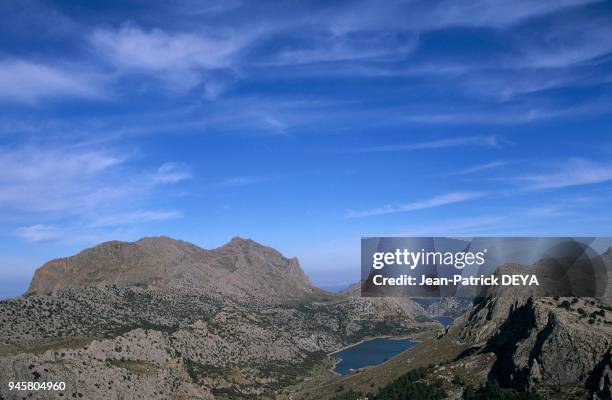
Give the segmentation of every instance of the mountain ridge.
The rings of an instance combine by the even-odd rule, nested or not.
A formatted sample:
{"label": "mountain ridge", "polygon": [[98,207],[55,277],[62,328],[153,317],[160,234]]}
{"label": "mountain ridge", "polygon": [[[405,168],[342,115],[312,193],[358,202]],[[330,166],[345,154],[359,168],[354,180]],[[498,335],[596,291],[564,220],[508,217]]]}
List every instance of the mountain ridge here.
{"label": "mountain ridge", "polygon": [[36,270],[26,294],[49,293],[61,288],[111,285],[120,286],[137,286],[153,289],[182,288],[197,288],[216,291],[226,294],[266,297],[299,297],[313,294],[318,291],[312,284],[300,266],[297,258],[286,258],[280,252],[251,240],[236,236],[224,245],[208,250],[191,243],[164,236],[143,238],[133,242],[108,241],[84,250],[72,256],[51,260]]}

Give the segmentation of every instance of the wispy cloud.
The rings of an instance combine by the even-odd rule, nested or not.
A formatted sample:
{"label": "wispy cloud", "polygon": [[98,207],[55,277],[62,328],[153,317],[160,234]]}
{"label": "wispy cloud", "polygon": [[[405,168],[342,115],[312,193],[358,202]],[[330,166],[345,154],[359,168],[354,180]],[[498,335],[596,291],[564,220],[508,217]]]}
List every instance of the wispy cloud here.
{"label": "wispy cloud", "polygon": [[183,217],[182,213],[176,210],[171,210],[167,211],[163,210],[138,210],[125,213],[100,217],[90,223],[90,227],[103,227],[129,225],[136,225],[151,222],[167,221]]}
{"label": "wispy cloud", "polygon": [[349,210],[346,215],[347,218],[358,218],[382,215],[396,213],[406,212],[437,207],[450,204],[468,201],[485,196],[487,194],[483,192],[455,192],[451,193],[440,195],[421,201],[396,205],[386,205],[382,207],[359,211]]}
{"label": "wispy cloud", "polygon": [[[88,51],[70,54],[74,67],[48,65],[7,59],[0,68],[0,83],[4,88],[2,97],[7,100],[31,103],[45,99],[64,96],[98,97],[126,76],[161,81],[166,88],[183,93],[198,88],[204,98],[217,99],[233,79],[250,79],[273,64],[275,76],[297,66],[307,73],[321,73],[320,65],[331,65],[330,76],[339,71],[359,74],[368,71],[388,76],[405,75],[408,68],[413,75],[427,76],[448,69],[480,74],[491,68],[503,72],[550,68],[565,68],[597,59],[611,51],[609,22],[604,16],[593,20],[577,15],[569,22],[561,18],[556,23],[543,26],[544,32],[521,29],[520,24],[531,19],[560,14],[565,10],[598,2],[598,0],[563,0],[552,2],[536,2],[521,0],[501,3],[489,0],[460,4],[447,0],[433,2],[396,1],[383,5],[359,1],[325,6],[307,2],[289,7],[253,6],[247,2],[233,1],[223,6],[175,5],[171,7],[151,3],[144,14],[175,22],[154,26],[134,15],[117,28],[115,19],[105,21],[105,14],[93,20],[77,19],[46,6],[29,6],[26,12],[13,12],[23,32],[34,23],[41,30],[58,34],[58,25],[65,40],[85,38]],[[468,60],[448,66],[449,60],[442,59],[424,68],[432,59],[411,60],[425,33],[457,27],[495,28],[508,35],[509,56],[498,54],[484,67]],[[513,79],[493,80],[507,87]],[[566,76],[555,84],[577,81]],[[82,74],[84,66],[97,73]],[[186,14],[185,9],[197,10]],[[100,75],[108,78],[101,82]]]}
{"label": "wispy cloud", "polygon": [[486,171],[499,168],[512,163],[508,161],[498,160],[487,163],[476,165],[471,166],[466,168],[460,169],[450,173],[447,175],[465,175],[480,172]]}
{"label": "wispy cloud", "polygon": [[498,137],[493,135],[489,135],[487,136],[480,136],[460,137],[450,138],[428,141],[416,142],[401,144],[397,144],[374,146],[365,147],[345,150],[342,152],[353,153],[373,153],[396,152],[446,148],[465,146],[474,146],[495,147],[501,144]]}
{"label": "wispy cloud", "polygon": [[418,224],[412,225],[399,232],[377,232],[367,236],[478,236],[480,232],[485,232],[489,233],[494,229],[499,229],[507,224],[508,216],[502,215],[483,215],[442,221],[430,222],[423,224]]}
{"label": "wispy cloud", "polygon": [[454,26],[462,26],[483,27],[506,28],[530,18],[537,17],[556,12],[562,9],[595,2],[599,0],[562,0],[564,1],[534,3],[528,0],[506,1],[478,0],[467,5],[455,3],[450,0],[445,0],[435,3],[425,2],[420,5],[430,11],[423,14],[416,12],[412,15],[411,23],[424,29],[433,29]]}
{"label": "wispy cloud", "polygon": [[0,164],[4,166],[0,172],[0,218],[5,221],[41,221],[35,225],[18,228],[16,235],[30,241],[52,240],[60,236],[62,231],[87,234],[87,229],[126,225],[136,225],[148,222],[179,218],[182,214],[177,210],[148,210],[153,195],[162,191],[169,185],[174,185],[192,177],[186,166],[168,162],[153,172],[142,171],[130,165],[128,156],[114,151],[77,147],[44,147],[31,145],[27,146],[0,149]]}
{"label": "wispy cloud", "polygon": [[[233,59],[237,52],[249,42],[251,35],[246,31],[223,35],[207,36],[204,32],[196,33],[169,33],[161,29],[145,30],[133,25],[125,25],[117,30],[97,28],[91,36],[91,42],[94,47],[105,60],[124,72],[144,72],[165,82],[168,87],[177,90],[189,90],[203,82],[206,76],[204,72],[219,69],[232,68],[234,64]],[[216,97],[223,88],[219,83],[213,82],[206,90],[208,96]]]}
{"label": "wispy cloud", "polygon": [[39,224],[17,228],[14,233],[17,237],[26,242],[33,243],[52,242],[73,245],[90,245],[111,240],[133,240],[139,237],[138,230],[133,227],[126,228],[122,226],[114,227],[95,227],[48,225]]}
{"label": "wispy cloud", "polygon": [[0,62],[0,101],[8,101],[21,103],[36,104],[43,100],[53,99],[65,97],[82,98],[94,98],[99,99],[106,96],[106,89],[102,77],[96,74],[85,74],[78,67],[48,65],[12,59]]}
{"label": "wispy cloud", "polygon": [[263,177],[241,176],[237,176],[235,177],[227,178],[219,183],[220,186],[232,187],[252,185],[261,182],[265,179]]}
{"label": "wispy cloud", "polygon": [[526,189],[530,190],[539,189],[559,189],[569,187],[601,183],[605,182],[612,181],[612,162],[600,162],[577,158],[569,160],[551,171],[546,173],[525,175],[515,178],[518,182],[524,185]]}
{"label": "wispy cloud", "polygon": [[315,35],[316,39],[313,43],[309,43],[303,48],[292,48],[283,50],[273,57],[271,61],[263,63],[264,66],[296,66],[307,64],[334,63],[373,60],[378,61],[399,61],[415,49],[418,43],[418,35],[412,34],[397,35],[389,32],[371,32],[364,34],[354,32],[339,34],[330,31]]}
{"label": "wispy cloud", "polygon": [[520,68],[566,68],[593,61],[602,56],[609,54],[612,50],[612,44],[609,40],[612,30],[609,18],[604,15],[585,19],[573,15],[555,20],[552,24],[547,26],[548,34],[541,35],[538,31],[529,37],[525,37],[525,42],[522,48],[522,56],[512,60],[506,60],[506,64],[515,64]]}
{"label": "wispy cloud", "polygon": [[159,167],[157,171],[153,176],[153,179],[158,182],[165,183],[175,183],[183,181],[191,178],[192,176],[191,171],[185,165],[172,162],[166,162]]}
{"label": "wispy cloud", "polygon": [[184,33],[170,34],[160,29],[144,30],[135,26],[126,25],[118,30],[99,29],[95,30],[91,38],[93,44],[116,64],[138,69],[157,71],[163,71],[177,69],[189,70],[195,68],[216,68],[228,66],[230,55],[239,47],[239,41],[207,38],[203,35]]}
{"label": "wispy cloud", "polygon": [[56,212],[77,213],[110,200],[119,193],[124,185],[107,185],[103,178],[105,173],[125,162],[125,155],[95,150],[80,151],[63,148],[45,148],[34,146],[0,149],[0,162],[3,166],[0,176],[0,209],[20,212],[51,213]]}
{"label": "wispy cloud", "polygon": [[39,224],[26,227],[21,227],[16,230],[16,235],[22,239],[29,242],[38,242],[49,241],[57,239],[61,237],[61,232],[57,227],[46,225]]}
{"label": "wispy cloud", "polygon": [[511,105],[489,103],[484,108],[477,111],[473,110],[467,110],[449,113],[428,112],[408,114],[401,117],[402,121],[413,123],[428,125],[481,125],[485,126],[502,125],[510,126],[527,124],[556,119],[569,119],[581,116],[595,116],[609,113],[611,99],[605,95],[585,102],[576,102],[569,106],[554,104],[554,102],[522,102]]}

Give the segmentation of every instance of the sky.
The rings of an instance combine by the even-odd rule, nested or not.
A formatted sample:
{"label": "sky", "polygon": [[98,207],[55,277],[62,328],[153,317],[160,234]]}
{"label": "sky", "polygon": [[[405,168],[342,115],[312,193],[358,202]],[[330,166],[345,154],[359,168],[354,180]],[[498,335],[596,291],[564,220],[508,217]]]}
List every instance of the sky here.
{"label": "sky", "polygon": [[338,287],[358,280],[361,236],[612,236],[612,3],[586,0],[530,1],[292,1],[282,2],[231,0],[220,2],[186,1],[16,1],[0,2],[0,157],[0,298],[24,293],[34,270],[50,259],[67,256],[101,242],[165,235],[214,249],[237,235],[274,247],[290,258],[296,255],[313,282],[322,287]]}

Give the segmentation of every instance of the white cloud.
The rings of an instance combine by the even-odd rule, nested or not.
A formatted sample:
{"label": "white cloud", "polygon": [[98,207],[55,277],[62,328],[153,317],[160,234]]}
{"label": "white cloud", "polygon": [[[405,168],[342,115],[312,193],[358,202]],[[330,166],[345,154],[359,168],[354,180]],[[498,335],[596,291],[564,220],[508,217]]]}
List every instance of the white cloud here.
{"label": "white cloud", "polygon": [[171,162],[168,162],[161,165],[158,169],[153,179],[158,182],[167,183],[175,183],[183,181],[191,178],[192,177],[191,173],[187,167],[183,165]]}
{"label": "white cloud", "polygon": [[[451,84],[474,95],[494,96],[503,101],[519,95],[555,88],[609,82],[611,77],[592,71],[577,71],[577,68],[589,63],[596,64],[612,51],[612,44],[608,39],[612,33],[610,21],[606,16],[586,17],[577,13],[564,13],[563,10],[598,2],[600,0],[573,0],[550,2],[477,0],[468,2],[439,1],[431,2],[390,2],[383,7],[369,4],[362,4],[350,11],[341,8],[316,15],[320,23],[319,29],[309,35],[310,40],[301,43],[302,48],[282,48],[273,59],[280,64],[295,67],[288,73],[333,76],[408,76],[432,78],[444,85]],[[442,57],[422,60],[418,57],[410,58],[409,54],[423,33],[454,27],[479,27],[500,29],[500,44],[505,50],[489,57],[484,61],[478,58]],[[557,15],[530,25],[529,19]],[[340,69],[335,63],[330,66],[322,64],[329,61],[346,62]],[[410,40],[394,40],[393,36],[412,38],[413,45],[408,45]],[[361,43],[361,36],[367,36],[371,42]],[[394,57],[407,63],[379,62],[394,61]]]}
{"label": "white cloud", "polygon": [[16,231],[17,236],[28,242],[37,242],[48,241],[57,239],[61,237],[61,233],[59,229],[53,226],[38,224],[33,226],[25,227],[19,227]]}
{"label": "white cloud", "polygon": [[6,167],[0,170],[0,183],[15,182],[28,182],[43,181],[48,179],[63,180],[86,176],[90,176],[117,165],[125,161],[125,156],[99,151],[85,151],[81,152],[77,149],[70,151],[63,149],[52,149],[37,147],[24,147],[17,149],[0,149],[0,164]]}
{"label": "white cloud", "polygon": [[[593,3],[598,0],[563,0],[552,2],[478,0],[465,3],[444,0],[436,2],[393,1],[383,5],[358,1],[354,6],[330,6],[296,5],[270,10],[266,5],[255,9],[237,0],[221,6],[151,7],[151,12],[161,13],[170,20],[176,18],[182,26],[199,27],[181,30],[145,28],[134,23],[126,23],[117,28],[84,26],[79,22],[50,9],[29,10],[21,15],[21,25],[27,25],[26,14],[37,23],[52,21],[54,25],[39,28],[55,32],[58,24],[64,25],[64,34],[79,37],[85,27],[90,32],[87,39],[98,56],[96,71],[104,71],[109,64],[116,68],[116,74],[83,73],[83,59],[92,54],[81,54],[73,66],[40,64],[15,60],[0,62],[0,84],[3,88],[0,98],[5,100],[34,103],[44,99],[59,97],[102,97],[107,86],[128,73],[142,73],[161,80],[168,89],[186,91],[203,84],[203,96],[215,100],[228,84],[214,76],[218,70],[227,70],[239,76],[251,74],[249,68],[273,64],[292,67],[307,65],[310,72],[316,69],[316,64],[332,62],[352,62],[347,68],[333,68],[337,71],[360,71],[370,68],[393,74],[404,74],[407,68],[379,61],[405,61],[407,56],[418,44],[419,36],[426,32],[460,26],[510,29],[531,18],[549,15],[568,8]],[[603,19],[596,24],[570,23],[564,21],[550,28],[551,33],[535,33],[532,40],[517,40],[517,51],[497,67],[516,68],[563,67],[593,59],[610,51],[608,20]],[[186,17],[185,9],[194,10]],[[423,71],[430,74],[435,67]],[[374,59],[373,65],[365,64]]]}
{"label": "white cloud", "polygon": [[612,44],[609,39],[612,34],[612,30],[609,19],[605,18],[594,17],[587,20],[580,19],[562,20],[549,27],[545,34],[538,33],[532,37],[522,38],[525,42],[521,48],[523,53],[521,57],[514,57],[506,61],[507,64],[518,68],[565,68],[578,65],[608,54],[612,51]]}
{"label": "white cloud", "polygon": [[554,170],[547,173],[526,175],[518,177],[517,181],[525,184],[526,189],[554,189],[600,183],[612,181],[612,163],[608,162],[597,162],[584,159],[575,158],[569,160]]}
{"label": "white cloud", "polygon": [[109,201],[118,196],[127,189],[125,185],[111,184],[103,179],[106,172],[126,161],[124,156],[96,150],[60,148],[48,148],[27,146],[16,148],[0,148],[0,163],[3,167],[0,171],[0,210],[11,210],[8,212],[77,214]]}
{"label": "white cloud", "polygon": [[60,226],[50,225],[39,224],[35,225],[22,227],[15,229],[15,235],[24,241],[32,243],[47,242],[58,242],[71,245],[90,245],[111,240],[134,240],[140,237],[136,228],[130,227],[106,227]]}
{"label": "white cloud", "polygon": [[255,184],[261,182],[264,178],[241,176],[232,177],[225,180],[219,183],[220,186],[236,187],[237,186],[245,186]]}
{"label": "white cloud", "polygon": [[606,95],[596,99],[568,106],[563,106],[547,104],[540,104],[535,101],[533,105],[525,102],[520,106],[499,105],[490,103],[483,109],[476,111],[469,110],[450,113],[417,113],[401,117],[402,121],[421,124],[450,125],[462,125],[466,124],[489,125],[515,125],[528,124],[553,119],[570,118],[580,116],[606,114],[610,108],[610,100]]}
{"label": "white cloud", "polygon": [[0,100],[13,102],[34,104],[43,100],[64,97],[87,98],[100,98],[105,96],[105,92],[100,75],[85,74],[73,67],[65,67],[47,65],[18,60],[5,60],[0,62]]}
{"label": "white cloud", "polygon": [[[500,1],[480,0],[458,3],[451,0],[430,2],[398,1],[388,2],[383,6],[376,3],[360,2],[352,7],[329,7],[321,9],[308,10],[308,18],[302,18],[295,15],[276,20],[267,20],[270,29],[282,32],[293,29],[299,29],[307,35],[309,40],[301,41],[299,46],[283,46],[269,64],[287,65],[310,64],[330,62],[357,62],[370,60],[385,61],[405,58],[418,44],[419,36],[426,32],[455,27],[477,27],[506,29],[532,18],[548,15],[569,8],[596,2],[599,0],[565,0],[553,2],[535,2],[527,0]],[[350,67],[337,69],[347,73],[363,71],[358,64]],[[394,74],[404,74],[405,68],[396,69]]]}
{"label": "white cloud", "polygon": [[395,32],[386,31],[382,32],[363,32],[337,35],[332,32],[322,35],[314,43],[310,43],[304,48],[290,48],[281,50],[269,65],[290,65],[311,64],[331,62],[358,61],[374,60],[379,61],[398,61],[404,58],[416,48],[418,41],[418,35],[404,33],[401,40]]}
{"label": "white cloud", "polygon": [[[31,241],[51,240],[69,235],[105,235],[98,229],[94,232],[90,229],[124,225],[136,225],[154,221],[161,221],[182,217],[179,210],[148,210],[150,201],[169,185],[176,184],[190,178],[191,174],[185,166],[172,163],[165,163],[153,172],[142,171],[130,164],[127,156],[115,152],[79,147],[57,147],[26,146],[13,148],[0,148],[0,163],[3,167],[0,171],[0,219],[15,222],[37,220],[41,222],[37,225],[21,228],[16,232],[18,236]],[[60,229],[53,226],[60,226],[65,235],[60,235]]]}
{"label": "white cloud", "polygon": [[505,166],[511,163],[508,161],[502,161],[500,160],[478,165],[474,165],[470,167],[464,168],[450,173],[447,175],[465,175],[474,173],[479,172],[486,171],[504,166]]}
{"label": "white cloud", "polygon": [[404,144],[399,144],[375,146],[366,147],[346,150],[345,152],[354,153],[370,153],[391,152],[408,151],[434,149],[446,148],[464,146],[475,146],[496,147],[501,143],[495,135],[489,135],[487,136],[482,136],[460,137],[419,142],[415,142]]}
{"label": "white cloud", "polygon": [[176,219],[182,217],[182,213],[176,210],[171,210],[167,211],[163,210],[140,210],[129,212],[106,216],[97,218],[89,225],[95,227],[121,226],[124,225],[137,225],[150,222],[158,222]]}
{"label": "white cloud", "polygon": [[[144,30],[135,26],[125,25],[120,30],[96,29],[91,36],[91,43],[103,57],[112,64],[124,71],[134,71],[148,73],[164,81],[170,89],[181,90],[189,90],[203,82],[205,76],[203,71],[232,67],[235,54],[249,42],[251,36],[245,32],[207,36],[203,34],[189,33],[168,33],[160,29]],[[206,87],[208,97],[212,94],[217,95],[221,88],[219,84],[211,84]]]}
{"label": "white cloud", "polygon": [[359,218],[396,213],[413,211],[418,210],[432,208],[450,204],[472,200],[484,196],[486,193],[478,192],[455,192],[436,196],[422,201],[396,205],[386,205],[382,207],[362,211],[348,210],[346,217],[349,218]]}
{"label": "white cloud", "polygon": [[466,218],[438,221],[434,222],[430,221],[424,224],[413,225],[400,232],[381,232],[365,236],[458,236],[462,237],[469,236],[483,236],[478,232],[485,232],[489,233],[494,229],[501,229],[508,225],[508,215],[496,216],[484,216],[477,216]]}
{"label": "white cloud", "polygon": [[451,26],[467,26],[486,27],[505,28],[528,19],[552,13],[565,8],[593,3],[600,0],[563,0],[551,2],[535,2],[527,0],[508,0],[504,1],[488,0],[478,0],[467,3],[463,2],[458,3],[451,0],[447,0],[435,5],[425,19],[421,14],[415,13],[414,18],[415,24],[419,24],[419,19],[421,25],[432,29]]}

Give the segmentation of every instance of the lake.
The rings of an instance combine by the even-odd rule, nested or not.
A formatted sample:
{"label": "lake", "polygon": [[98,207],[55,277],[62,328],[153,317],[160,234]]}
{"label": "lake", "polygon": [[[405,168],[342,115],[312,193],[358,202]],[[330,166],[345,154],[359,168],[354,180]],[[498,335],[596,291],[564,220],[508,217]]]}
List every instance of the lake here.
{"label": "lake", "polygon": [[335,365],[334,371],[339,374],[343,375],[349,372],[350,369],[354,369],[381,364],[386,360],[414,346],[417,343],[409,339],[377,338],[365,341],[332,354],[333,357],[341,359],[341,361]]}
{"label": "lake", "polygon": [[454,320],[454,318],[446,316],[439,316],[437,317],[433,317],[433,319],[439,322],[445,327],[449,326]]}

